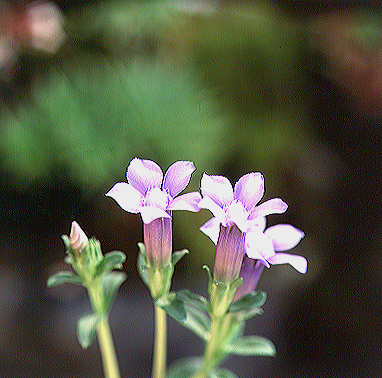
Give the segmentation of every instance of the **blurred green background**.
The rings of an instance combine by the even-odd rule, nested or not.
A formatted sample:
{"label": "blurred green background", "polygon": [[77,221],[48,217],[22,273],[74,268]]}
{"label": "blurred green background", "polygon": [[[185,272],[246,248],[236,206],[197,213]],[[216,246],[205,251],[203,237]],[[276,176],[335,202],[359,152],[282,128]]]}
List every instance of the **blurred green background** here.
{"label": "blurred green background", "polygon": [[[128,276],[112,310],[111,321],[122,377],[150,377],[152,349],[152,306],[148,292],[136,274],[137,242],[143,241],[140,216],[124,212],[105,194],[116,181],[124,181],[127,164],[136,156],[156,161],[165,169],[176,160],[192,160],[197,167],[188,190],[198,190],[202,173],[227,175],[233,183],[243,174],[259,170],[265,175],[266,198],[281,197],[290,205],[286,214],[269,217],[269,223],[291,223],[307,234],[293,253],[304,255],[309,261],[308,273],[304,277],[288,266],[278,266],[265,271],[259,288],[268,292],[264,315],[248,322],[247,332],[268,337],[277,345],[277,358],[231,358],[224,364],[242,377],[379,377],[382,368],[381,295],[381,125],[382,104],[381,25],[380,2],[310,1],[224,1],[203,0],[77,1],[59,0],[53,2],[0,2],[0,207],[0,377],[102,377],[102,368],[97,344],[83,352],[75,337],[75,323],[81,314],[91,309],[83,289],[67,285],[47,290],[46,278],[64,267],[64,246],[59,236],[70,233],[70,222],[76,219],[88,235],[98,237],[105,252],[118,249],[129,255],[124,268]],[[174,213],[174,249],[188,248],[191,253],[177,267],[173,288],[190,288],[204,294],[208,280],[201,266],[213,264],[214,245],[197,229],[211,216],[206,210],[196,214]],[[177,359],[203,353],[201,341],[170,319],[169,364]]]}

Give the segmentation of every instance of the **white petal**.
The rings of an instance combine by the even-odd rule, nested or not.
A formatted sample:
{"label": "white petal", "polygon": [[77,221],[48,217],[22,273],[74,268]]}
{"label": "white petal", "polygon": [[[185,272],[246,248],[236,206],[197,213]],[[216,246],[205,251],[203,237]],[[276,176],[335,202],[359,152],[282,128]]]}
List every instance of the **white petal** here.
{"label": "white petal", "polygon": [[262,174],[258,172],[254,173],[252,172],[241,177],[235,185],[234,194],[234,199],[241,201],[248,211],[251,211],[261,199],[264,193],[264,179]]}
{"label": "white petal", "polygon": [[184,210],[196,212],[200,211],[200,207],[198,206],[201,200],[201,197],[200,193],[196,192],[192,192],[177,197],[172,200],[169,204],[167,208],[169,210]]}
{"label": "white petal", "polygon": [[[268,257],[273,256],[275,252],[274,251],[273,246],[271,240],[267,236],[260,232],[247,232],[245,240],[245,245],[247,256],[253,259],[260,259],[263,261],[268,259]],[[270,264],[265,264],[268,266]]]}
{"label": "white petal", "polygon": [[296,255],[294,255],[283,253],[276,253],[275,255],[269,258],[268,257],[268,262],[274,265],[280,264],[284,264],[288,263],[301,273],[305,274],[307,270],[307,261],[304,257]]}
{"label": "white petal", "polygon": [[201,180],[201,190],[203,197],[209,197],[217,204],[221,207],[227,206],[232,202],[233,198],[233,189],[231,184],[228,179],[223,176],[210,176],[204,173]]}
{"label": "white petal", "polygon": [[163,177],[163,173],[159,165],[154,162],[150,160],[143,160],[138,158],[134,158],[130,163],[128,167],[126,176],[127,176],[128,183],[138,190],[142,195],[146,195],[147,191],[155,187],[161,187]]}
{"label": "white petal", "polygon": [[200,209],[206,209],[210,210],[215,217],[219,219],[220,222],[225,222],[225,212],[222,207],[221,207],[209,197],[206,197],[202,198],[198,205]]}
{"label": "white petal", "polygon": [[278,198],[274,198],[267,201],[254,208],[250,214],[250,219],[253,219],[259,216],[266,216],[272,214],[279,214],[283,213],[287,210],[288,206],[285,202]]}
{"label": "white petal", "polygon": [[213,244],[217,244],[218,239],[220,230],[220,223],[218,219],[214,217],[215,218],[212,218],[208,221],[202,226],[201,225],[200,230],[208,236],[215,243]]}
{"label": "white petal", "polygon": [[273,244],[275,251],[285,251],[290,249],[296,246],[304,236],[304,233],[300,230],[288,224],[278,224],[280,225],[272,226],[265,230],[265,234],[270,238]]}
{"label": "white petal", "polygon": [[177,196],[180,192],[184,190],[190,181],[191,175],[196,169],[193,163],[189,161],[177,161],[170,166],[167,171],[164,178],[163,185],[163,189],[167,190],[171,197]]}
{"label": "white petal", "polygon": [[121,183],[116,183],[106,195],[114,199],[118,203],[120,207],[126,211],[133,213],[137,213],[140,211],[139,209],[143,200],[143,197],[139,191],[130,185],[126,183],[120,182]]}

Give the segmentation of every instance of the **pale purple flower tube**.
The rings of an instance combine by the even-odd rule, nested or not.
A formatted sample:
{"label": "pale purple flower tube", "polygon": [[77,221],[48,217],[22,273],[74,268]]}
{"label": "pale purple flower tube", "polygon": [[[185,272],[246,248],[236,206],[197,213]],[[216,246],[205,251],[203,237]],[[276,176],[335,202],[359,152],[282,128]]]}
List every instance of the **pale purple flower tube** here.
{"label": "pale purple flower tube", "polygon": [[196,212],[200,210],[198,206],[202,196],[197,192],[193,192],[178,196],[188,184],[195,167],[193,163],[188,161],[177,161],[169,167],[164,177],[161,168],[154,161],[135,158],[130,162],[127,171],[127,183],[123,182],[116,183],[106,195],[111,197],[126,211],[133,213],[140,213],[144,224],[144,241],[149,266],[157,266],[170,263],[172,248],[172,230],[171,217],[172,210],[186,210]]}
{"label": "pale purple flower tube", "polygon": [[217,243],[216,250],[214,268],[214,279],[219,282],[222,282],[228,285],[233,280],[239,277],[239,273],[241,268],[242,262],[245,254],[244,245],[245,240],[244,235],[236,225],[234,224],[227,227],[220,225],[220,231]]}

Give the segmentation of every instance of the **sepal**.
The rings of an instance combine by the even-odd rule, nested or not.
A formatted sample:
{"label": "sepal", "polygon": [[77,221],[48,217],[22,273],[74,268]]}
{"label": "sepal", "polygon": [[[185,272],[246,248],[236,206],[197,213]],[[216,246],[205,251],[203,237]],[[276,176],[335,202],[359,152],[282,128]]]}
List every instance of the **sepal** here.
{"label": "sepal", "polygon": [[223,316],[229,309],[233,299],[235,293],[237,288],[242,285],[243,279],[240,277],[227,284],[214,280],[209,284],[211,308],[211,313],[218,317]]}
{"label": "sepal", "polygon": [[182,249],[184,250],[174,252],[172,255],[172,265],[175,266],[185,255],[189,254],[189,251],[186,249]]}
{"label": "sepal", "polygon": [[96,336],[97,328],[102,319],[102,315],[94,313],[83,316],[79,319],[77,323],[77,337],[80,344],[84,349],[88,348],[94,340]]}
{"label": "sepal", "polygon": [[48,287],[52,287],[60,285],[64,283],[69,283],[80,284],[80,286],[83,282],[80,276],[72,272],[66,271],[62,271],[56,273],[49,277],[47,281],[47,285]]}
{"label": "sepal", "polygon": [[138,272],[142,280],[148,288],[150,288],[150,284],[148,272],[146,255],[144,243],[138,243],[139,252],[138,256],[137,265]]}

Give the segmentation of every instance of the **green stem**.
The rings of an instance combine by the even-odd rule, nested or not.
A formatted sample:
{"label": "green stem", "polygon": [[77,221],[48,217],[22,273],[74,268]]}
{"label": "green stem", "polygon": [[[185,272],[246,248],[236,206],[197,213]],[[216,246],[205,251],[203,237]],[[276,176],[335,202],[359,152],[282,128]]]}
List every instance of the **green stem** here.
{"label": "green stem", "polygon": [[100,282],[92,281],[87,286],[90,300],[94,312],[103,315],[101,321],[98,326],[97,331],[98,341],[99,343],[105,378],[120,378],[119,369],[114,346],[111,333],[107,315],[102,313],[103,309],[104,297],[102,286]]}
{"label": "green stem", "polygon": [[166,371],[167,349],[167,338],[166,334],[167,332],[166,313],[163,309],[158,306],[155,306],[155,333],[154,348],[153,365],[152,378],[165,378]]}
{"label": "green stem", "polygon": [[217,317],[213,316],[211,320],[210,336],[208,340],[206,345],[202,364],[200,370],[191,378],[207,378],[209,373],[213,369],[224,359],[225,355],[224,351],[221,350],[221,346],[224,345],[224,340],[226,336],[226,331],[224,326],[225,320],[225,316],[221,317]]}
{"label": "green stem", "polygon": [[98,327],[97,334],[101,353],[105,378],[120,378],[120,375],[116,355],[109,325],[107,316],[105,316],[100,323]]}

